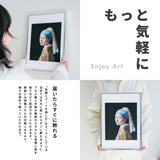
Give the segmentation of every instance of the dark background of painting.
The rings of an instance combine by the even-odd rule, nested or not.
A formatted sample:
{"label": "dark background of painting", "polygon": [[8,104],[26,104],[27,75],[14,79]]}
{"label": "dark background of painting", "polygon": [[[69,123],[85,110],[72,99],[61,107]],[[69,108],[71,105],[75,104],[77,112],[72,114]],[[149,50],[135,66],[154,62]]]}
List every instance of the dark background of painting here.
{"label": "dark background of painting", "polygon": [[36,24],[32,24],[31,33],[31,42],[30,46],[31,44],[30,53],[30,60],[38,60],[41,54],[41,52],[43,48],[44,47],[40,45],[39,41],[40,33],[45,29],[49,27],[50,27],[54,30],[57,43],[59,52],[54,55],[55,56],[55,60],[56,62],[60,62],[60,50],[61,34],[61,22],[57,22],[59,23],[50,23]]}
{"label": "dark background of painting", "polygon": [[122,108],[122,107],[126,107],[129,108],[129,109],[131,113],[132,117],[135,127],[136,131],[132,133],[132,136],[133,140],[137,140],[137,103],[105,103],[105,139],[108,140],[115,140],[116,135],[117,135],[119,128],[120,127],[115,124],[115,115],[116,111]]}

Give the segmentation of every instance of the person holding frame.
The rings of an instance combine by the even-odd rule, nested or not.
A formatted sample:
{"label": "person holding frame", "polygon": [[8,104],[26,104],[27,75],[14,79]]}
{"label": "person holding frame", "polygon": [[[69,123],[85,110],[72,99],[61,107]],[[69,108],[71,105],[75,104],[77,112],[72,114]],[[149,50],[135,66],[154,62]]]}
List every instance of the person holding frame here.
{"label": "person holding frame", "polygon": [[[25,58],[26,60],[25,56],[24,59],[20,60],[20,62],[15,65],[12,63],[9,57],[10,57],[11,52],[8,48],[9,42],[10,44],[10,40],[11,36],[13,38],[12,34],[10,32],[11,21],[11,17],[9,13],[6,8],[4,8],[1,4],[0,6],[0,79],[33,79],[24,71],[25,67]],[[55,69],[52,73],[50,79],[68,79],[68,63],[62,58],[60,63]]]}
{"label": "person holding frame", "polygon": [[[123,81],[119,80],[113,81],[109,80],[107,81],[97,81],[97,84],[93,94],[93,99],[91,103],[88,107],[88,124],[90,128],[90,131],[94,138],[97,146],[99,157],[99,159],[104,160],[117,160],[121,159],[126,160],[143,160],[144,155],[147,154],[148,149],[149,145],[149,139],[151,128],[151,106],[147,93],[147,89],[145,85],[144,81],[133,81],[129,80]],[[137,92],[142,94],[141,116],[142,122],[142,146],[141,150],[102,150],[101,147],[101,94],[108,93],[135,93],[133,92],[138,93]]]}

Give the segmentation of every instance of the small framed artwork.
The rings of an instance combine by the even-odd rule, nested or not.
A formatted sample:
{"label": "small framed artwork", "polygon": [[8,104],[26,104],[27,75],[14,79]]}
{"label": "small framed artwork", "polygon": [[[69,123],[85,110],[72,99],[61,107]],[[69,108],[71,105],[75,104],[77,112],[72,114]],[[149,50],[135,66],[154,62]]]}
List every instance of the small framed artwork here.
{"label": "small framed artwork", "polygon": [[102,94],[102,103],[101,107],[102,111],[101,113],[102,119],[102,149],[115,149],[136,150],[141,149],[141,94],[139,93],[111,93],[109,94]]}
{"label": "small framed artwork", "polygon": [[51,14],[33,15],[29,16],[28,36],[27,55],[27,68],[32,69],[40,70],[49,71],[53,70],[55,67],[60,61],[63,56],[64,44],[64,26],[65,14],[63,13],[53,13]]}

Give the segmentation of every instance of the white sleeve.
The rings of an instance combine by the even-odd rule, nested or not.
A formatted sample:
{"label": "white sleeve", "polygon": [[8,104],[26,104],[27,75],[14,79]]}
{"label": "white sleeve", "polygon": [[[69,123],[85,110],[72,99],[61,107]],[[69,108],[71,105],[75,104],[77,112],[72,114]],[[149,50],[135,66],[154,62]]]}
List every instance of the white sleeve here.
{"label": "white sleeve", "polygon": [[152,116],[151,109],[152,111],[152,107],[148,94],[148,90],[144,82],[143,84],[142,99],[142,145],[147,147],[149,143],[149,138],[151,131]]}
{"label": "white sleeve", "polygon": [[54,71],[50,79],[57,80],[68,80],[69,78],[68,72],[65,67],[64,65],[60,64],[59,64]]}
{"label": "white sleeve", "polygon": [[20,60],[14,63],[14,68],[18,69],[19,70],[23,70],[24,72],[26,61],[25,59],[20,59]]}
{"label": "white sleeve", "polygon": [[90,132],[93,136],[96,144],[100,144],[101,142],[100,138],[101,140],[101,109],[100,96],[98,84],[97,85],[94,91],[93,95],[93,99],[90,105],[89,105],[87,109],[88,109],[88,115],[87,120],[88,118],[88,123],[90,130]]}
{"label": "white sleeve", "polygon": [[[52,74],[50,79],[55,80],[68,80],[69,79],[68,72],[65,67],[64,65],[59,64],[55,69]],[[25,60],[23,59],[19,61],[15,66],[15,68],[19,70],[19,72],[22,71],[20,72],[24,72],[25,68]]]}
{"label": "white sleeve", "polygon": [[22,59],[20,60],[16,63],[15,63],[13,67],[9,69],[5,67],[5,79],[12,80],[29,80],[33,79],[25,72],[25,59]]}

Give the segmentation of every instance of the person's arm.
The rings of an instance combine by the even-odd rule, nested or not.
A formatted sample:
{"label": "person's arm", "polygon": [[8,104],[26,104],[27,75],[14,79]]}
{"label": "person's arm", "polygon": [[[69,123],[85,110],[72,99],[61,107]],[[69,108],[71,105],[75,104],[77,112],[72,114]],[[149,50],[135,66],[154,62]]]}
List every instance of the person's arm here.
{"label": "person's arm", "polygon": [[60,63],[56,68],[53,73],[50,79],[57,80],[68,80],[69,79],[68,68],[68,62],[64,61],[63,57]]}
{"label": "person's arm", "polygon": [[100,96],[98,83],[97,82],[96,87],[93,93],[93,97],[92,101],[88,107],[87,109],[88,113],[88,118],[87,116],[88,121],[88,124],[90,129],[90,133],[92,134],[96,144],[97,144],[98,151],[99,150],[101,150],[101,139],[100,141],[101,137],[101,107]]}
{"label": "person's arm", "polygon": [[151,131],[152,116],[151,112],[152,106],[150,102],[150,100],[148,94],[148,90],[144,82],[142,81],[143,82],[142,86],[143,84],[142,99],[142,146],[145,146],[147,148],[149,144],[149,138]]}
{"label": "person's arm", "polygon": [[8,69],[6,69],[5,73],[6,71],[5,79],[14,80],[29,80],[33,79],[25,72],[25,59],[21,59],[15,63],[14,64],[12,68]]}
{"label": "person's arm", "polygon": [[[52,74],[50,78],[52,80],[65,80],[69,79],[68,70],[68,62],[64,61],[64,59],[63,57],[60,63],[55,69]],[[23,69],[24,71],[25,67],[25,62],[27,58],[26,54],[23,59],[20,60],[16,66],[19,68]],[[18,66],[20,65],[21,67]],[[29,77],[28,78],[29,80]]]}
{"label": "person's arm", "polygon": [[149,142],[149,138],[151,130],[151,126],[152,116],[151,112],[152,106],[150,102],[148,94],[148,90],[144,81],[135,81],[134,87],[137,92],[141,92],[142,103],[141,112],[141,118],[142,134],[142,147],[139,151],[146,150],[144,149],[148,148]]}

